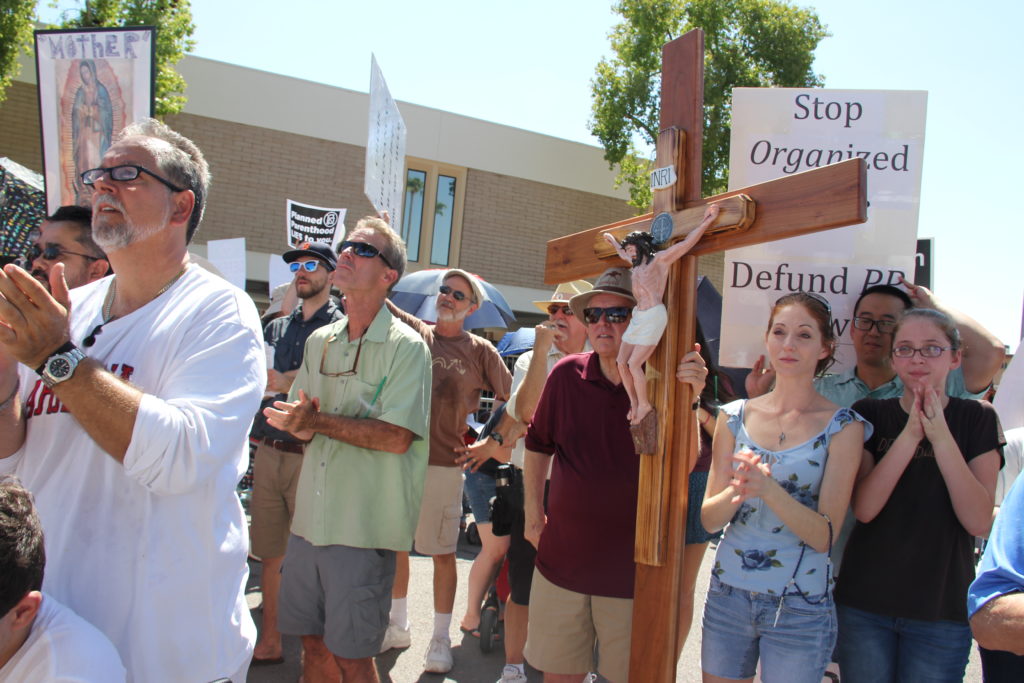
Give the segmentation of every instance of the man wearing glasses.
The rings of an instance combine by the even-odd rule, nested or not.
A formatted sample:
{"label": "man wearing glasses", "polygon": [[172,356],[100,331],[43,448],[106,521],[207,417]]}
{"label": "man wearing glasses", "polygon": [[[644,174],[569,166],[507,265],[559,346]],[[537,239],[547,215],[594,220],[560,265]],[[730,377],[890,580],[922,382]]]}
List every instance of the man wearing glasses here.
{"label": "man wearing glasses", "polygon": [[[481,391],[493,391],[496,405],[507,400],[511,385],[511,375],[492,343],[464,330],[464,321],[478,309],[485,299],[483,288],[474,276],[460,269],[450,269],[442,277],[436,301],[437,321],[432,326],[390,304],[393,313],[420,333],[430,349],[432,358],[432,386],[430,455],[415,540],[415,551],[433,558],[434,582],[434,628],[424,663],[425,672],[446,673],[453,667],[449,634],[457,586],[456,551],[462,512],[463,474],[455,458],[464,445],[463,436],[467,430],[466,417],[477,410]],[[408,647],[411,643],[407,606],[409,571],[408,552],[400,553],[389,625],[383,648]]]}
{"label": "man wearing glasses", "polygon": [[387,626],[397,551],[407,551],[413,542],[427,464],[430,404],[430,354],[419,334],[393,317],[384,305],[387,293],[403,274],[406,264],[405,245],[384,221],[376,218],[362,218],[340,246],[333,282],[344,295],[346,316],[311,333],[287,401],[279,401],[265,411],[269,424],[307,442],[296,497],[296,505],[282,571],[278,627],[282,633],[302,636],[306,681],[339,680],[358,682],[379,681],[372,658],[379,652]]}
{"label": "man wearing glasses", "polygon": [[[628,678],[635,565],[634,553],[639,464],[626,416],[631,404],[616,360],[635,305],[629,269],[611,267],[600,276],[592,290],[574,296],[569,302],[575,316],[585,323],[592,352],[566,356],[549,374],[527,432],[524,483],[527,539],[537,547],[536,567],[531,588],[526,656],[532,665],[545,672],[545,680],[578,681],[590,670],[615,683],[624,683]],[[701,391],[706,370],[696,351],[683,356],[683,367],[704,370],[693,373],[696,393]],[[543,504],[544,484],[549,465],[551,472],[546,516]],[[595,670],[595,643],[600,658]],[[689,409],[684,419],[694,419]]]}
{"label": "man wearing glasses", "polygon": [[[269,426],[261,409],[256,415],[251,435],[260,441],[255,453],[251,513],[252,552],[262,561],[262,626],[253,657],[253,666],[283,662],[280,634],[277,629],[277,611],[281,564],[286,549],[305,444],[288,433]],[[285,400],[302,360],[306,341],[313,331],[342,318],[343,314],[330,295],[330,280],[338,259],[328,244],[304,243],[281,256],[294,274],[294,286],[300,304],[289,315],[271,321],[264,330],[264,341],[273,352],[272,366],[268,367],[267,390],[276,395],[264,400],[262,407],[266,407],[276,400]]]}
{"label": "man wearing glasses", "polygon": [[228,676],[236,683],[244,682],[256,634],[244,596],[248,539],[235,488],[248,460],[247,432],[266,383],[265,359],[257,311],[247,294],[189,262],[187,246],[200,223],[209,185],[208,164],[195,144],[156,120],[144,119],[126,127],[102,157],[101,167],[82,172],[82,182],[93,187],[93,237],[108,256],[116,274],[68,292],[63,263],[50,270],[51,295],[25,271],[8,264],[0,275],[0,473],[14,472],[34,495],[47,538],[46,591],[100,629],[115,644],[132,681],[209,681]]}
{"label": "man wearing glasses", "polygon": [[74,289],[104,277],[111,270],[106,256],[92,238],[91,208],[73,205],[61,207],[42,222],[38,237],[30,252],[29,264],[32,274],[49,292],[50,288],[50,272],[57,263],[64,263],[64,278],[69,289]]}
{"label": "man wearing glasses", "polygon": [[[979,323],[965,314],[942,305],[930,290],[903,280],[902,284],[908,291],[889,285],[875,285],[864,290],[855,304],[850,334],[856,355],[856,366],[839,374],[825,376],[815,381],[816,389],[824,396],[838,405],[846,407],[863,398],[881,399],[897,397],[903,394],[903,385],[892,366],[892,332],[903,311],[912,307],[933,308],[945,312],[956,321],[963,341],[963,359],[961,367],[951,372],[947,380],[947,395],[962,398],[982,398],[1003,361],[1004,348],[1000,341]],[[764,368],[764,356],[758,359],[746,380],[746,389],[750,397],[761,395],[771,388],[775,373]]]}
{"label": "man wearing glasses", "polygon": [[[464,449],[459,461],[466,469],[474,471],[489,459],[511,462],[522,475],[525,451],[522,439],[530,422],[546,380],[556,363],[567,355],[588,350],[587,329],[581,320],[577,319],[569,305],[570,298],[581,293],[591,291],[593,285],[584,279],[560,284],[549,299],[532,303],[549,316],[548,320],[536,326],[534,348],[521,355],[515,365],[510,398],[498,423],[488,437]],[[524,536],[525,515],[521,506],[512,525],[507,556],[510,593],[505,605],[504,632],[504,646],[506,661],[499,683],[523,683],[527,681],[523,651],[527,636],[527,621],[536,549]]]}

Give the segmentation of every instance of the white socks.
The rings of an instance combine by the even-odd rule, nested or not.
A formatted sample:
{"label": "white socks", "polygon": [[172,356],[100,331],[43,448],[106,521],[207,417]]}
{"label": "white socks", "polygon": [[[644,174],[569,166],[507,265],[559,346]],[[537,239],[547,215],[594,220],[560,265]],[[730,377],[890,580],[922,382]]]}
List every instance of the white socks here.
{"label": "white socks", "polygon": [[[408,605],[407,598],[397,599],[393,598],[389,618],[389,623],[403,630],[408,630],[410,626],[408,618]],[[434,627],[433,638],[442,637],[448,639],[452,620],[452,614],[441,614],[435,613],[434,618]]]}
{"label": "white socks", "polygon": [[408,630],[410,626],[408,620],[408,611],[407,598],[396,599],[393,597],[389,620],[390,624],[396,625],[402,630]]}
{"label": "white socks", "polygon": [[452,618],[452,613],[445,614],[435,613],[434,618],[434,629],[433,638],[443,638],[448,639],[450,638],[449,634]]}

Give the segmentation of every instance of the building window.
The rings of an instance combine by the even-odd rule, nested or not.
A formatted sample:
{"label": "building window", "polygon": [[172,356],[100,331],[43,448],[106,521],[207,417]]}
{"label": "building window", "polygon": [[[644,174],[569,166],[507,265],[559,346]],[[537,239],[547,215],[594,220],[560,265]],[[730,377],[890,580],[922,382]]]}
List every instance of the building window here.
{"label": "building window", "polygon": [[403,214],[401,235],[406,243],[409,261],[418,261],[420,240],[423,221],[424,190],[426,186],[427,172],[410,168],[407,172],[407,182],[403,208]]}
{"label": "building window", "polygon": [[460,243],[462,212],[465,189],[466,169],[410,158],[407,161],[407,180],[402,212],[401,235],[406,242],[409,262],[413,269],[435,266],[446,267],[457,266]]}

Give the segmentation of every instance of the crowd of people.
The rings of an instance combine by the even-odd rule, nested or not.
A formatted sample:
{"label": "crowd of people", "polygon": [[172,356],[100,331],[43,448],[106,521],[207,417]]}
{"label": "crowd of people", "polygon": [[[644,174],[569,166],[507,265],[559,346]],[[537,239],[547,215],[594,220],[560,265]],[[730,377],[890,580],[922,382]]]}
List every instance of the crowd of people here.
{"label": "crowd of people", "polygon": [[[427,323],[399,309],[387,298],[406,268],[405,244],[383,216],[360,219],[337,247],[302,243],[282,256],[292,272],[295,307],[263,325],[250,297],[189,260],[187,248],[202,218],[211,176],[200,149],[162,123],[145,119],[124,129],[80,182],[93,189],[93,210],[62,208],[43,223],[28,272],[10,264],[0,276],[0,680],[244,681],[249,667],[283,662],[282,633],[301,637],[305,683],[378,681],[374,657],[388,649],[409,647],[409,551],[432,557],[434,623],[423,671],[444,674],[455,666],[450,638],[457,587],[455,554],[465,494],[480,531],[482,549],[470,572],[463,632],[479,632],[484,593],[507,558],[510,592],[505,608],[505,666],[499,683],[524,683],[527,660],[550,683],[579,683],[589,676],[620,683],[629,680],[640,446],[651,407],[640,369],[660,335],[659,322],[630,325],[659,311],[656,254],[640,255],[637,240],[616,249],[634,268],[610,267],[595,280],[564,283],[537,305],[548,319],[536,327],[535,345],[509,372],[491,343],[466,329],[466,321],[487,298],[476,276],[451,268],[439,280],[436,321]],[[975,320],[942,304],[928,289],[905,283],[866,289],[853,308],[854,368],[828,375],[837,346],[829,301],[808,291],[785,294],[766,313],[765,352],[745,381],[743,400],[700,342],[679,360],[676,377],[693,391],[694,405],[668,419],[693,421],[702,437],[691,475],[680,602],[679,656],[695,609],[702,608],[701,666],[705,680],[819,681],[835,659],[843,681],[962,681],[974,633],[988,680],[1023,680],[1024,644],[1024,484],[1001,480],[1002,506],[976,579],[974,538],[989,536],[1006,440],[986,395],[1003,358],[1003,346]],[[262,561],[262,627],[257,631],[244,598],[250,537],[235,487],[248,466],[248,439],[256,442],[250,551]],[[490,506],[497,462],[511,463],[522,491],[507,537],[493,533]],[[482,391],[494,394],[496,413],[486,437],[466,446],[466,416],[477,409]],[[698,571],[710,542],[717,541],[706,604],[693,605]],[[679,258],[698,235],[665,258]],[[713,206],[700,229],[715,222]]]}

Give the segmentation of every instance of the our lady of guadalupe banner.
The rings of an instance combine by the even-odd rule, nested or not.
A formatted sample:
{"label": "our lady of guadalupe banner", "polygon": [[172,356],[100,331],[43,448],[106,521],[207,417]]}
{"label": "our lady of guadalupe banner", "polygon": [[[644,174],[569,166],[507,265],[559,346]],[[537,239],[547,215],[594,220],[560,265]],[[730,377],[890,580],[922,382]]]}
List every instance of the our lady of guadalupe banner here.
{"label": "our lady of guadalupe banner", "polygon": [[849,336],[853,305],[863,288],[877,284],[898,284],[900,275],[913,279],[925,129],[927,93],[923,91],[886,91],[738,88],[733,91],[729,189],[748,186],[856,157],[865,159],[868,170],[868,219],[867,223],[725,252],[721,363],[726,366],[749,367],[764,351],[764,338],[770,307],[781,295],[800,290],[823,295],[831,305],[838,344],[836,372],[852,366],[854,355]]}
{"label": "our lady of guadalupe banner", "polygon": [[83,171],[97,167],[115,135],[128,124],[138,119],[152,116],[154,99],[155,31],[154,27],[134,27],[35,31],[35,40],[44,170],[48,213],[63,205],[90,205],[92,190],[81,182],[80,175]]}

